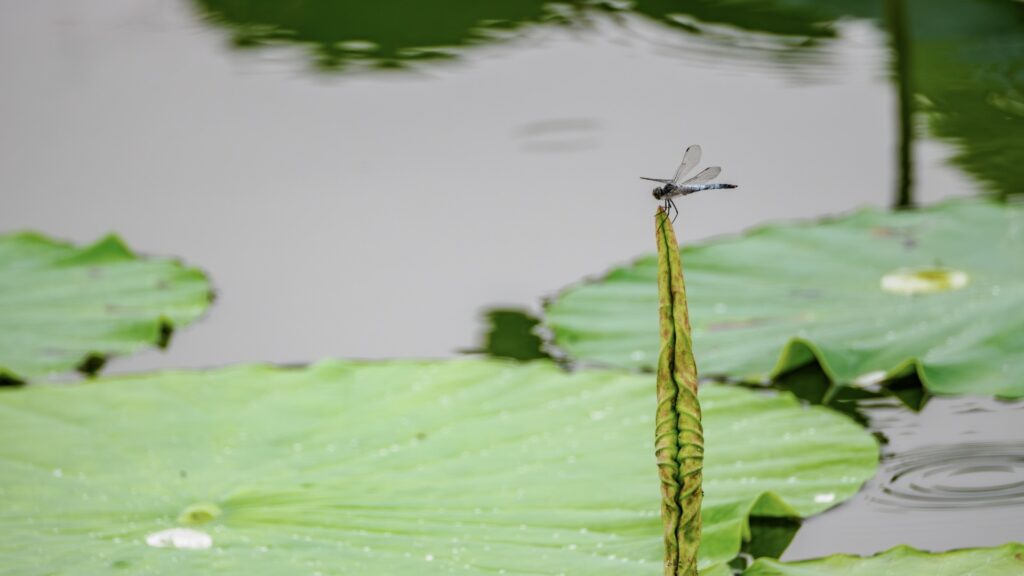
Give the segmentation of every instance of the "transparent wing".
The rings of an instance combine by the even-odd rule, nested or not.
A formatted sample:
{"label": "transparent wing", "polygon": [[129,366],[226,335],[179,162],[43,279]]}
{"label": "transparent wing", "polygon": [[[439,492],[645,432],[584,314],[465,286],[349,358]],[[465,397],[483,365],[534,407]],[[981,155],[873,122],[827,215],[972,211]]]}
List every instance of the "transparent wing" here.
{"label": "transparent wing", "polygon": [[639,177],[642,179],[657,182],[664,184],[667,184],[673,182],[670,180],[666,179],[662,179],[643,177]]}
{"label": "transparent wing", "polygon": [[682,185],[694,185],[706,183],[718,176],[721,172],[721,168],[717,166],[712,167],[708,167],[693,177],[682,183]]}
{"label": "transparent wing", "polygon": [[691,145],[685,151],[683,159],[676,172],[672,180],[672,184],[680,184],[685,175],[691,171],[700,161],[702,151],[700,145]]}

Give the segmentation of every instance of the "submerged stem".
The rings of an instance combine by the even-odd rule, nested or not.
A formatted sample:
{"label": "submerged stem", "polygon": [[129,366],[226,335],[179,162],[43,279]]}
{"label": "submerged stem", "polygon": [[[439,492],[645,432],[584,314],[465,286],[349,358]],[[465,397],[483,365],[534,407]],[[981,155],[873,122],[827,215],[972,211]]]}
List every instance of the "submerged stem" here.
{"label": "submerged stem", "polygon": [[701,529],[703,438],[700,407],[697,398],[697,372],[693,353],[681,262],[674,230],[666,212],[660,207],[655,217],[658,258],[659,308],[661,343],[657,375],[657,408],[655,430],[655,447],[661,485],[662,504],[661,511],[664,529],[665,551],[664,576],[697,576],[697,558]]}

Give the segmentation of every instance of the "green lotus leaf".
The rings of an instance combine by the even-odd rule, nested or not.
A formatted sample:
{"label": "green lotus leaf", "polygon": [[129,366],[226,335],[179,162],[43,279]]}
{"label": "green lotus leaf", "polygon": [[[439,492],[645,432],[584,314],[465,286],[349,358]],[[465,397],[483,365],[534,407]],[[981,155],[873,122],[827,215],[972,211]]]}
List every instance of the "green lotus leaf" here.
{"label": "green lotus leaf", "polygon": [[1024,544],[1010,543],[999,547],[967,549],[938,553],[929,553],[905,546],[900,546],[874,556],[865,558],[848,555],[838,555],[798,562],[786,563],[761,558],[744,572],[744,576],[873,576],[884,574],[907,576],[1002,576],[1024,573]]}
{"label": "green lotus leaf", "polygon": [[[326,362],[304,370],[246,366],[213,371],[99,379],[85,386],[26,388],[0,391],[0,490],[2,494],[0,554],[10,574],[107,573],[113,566],[138,574],[448,574],[660,574],[663,549],[657,470],[653,450],[654,382],[651,376],[600,371],[565,373],[549,362],[521,363],[465,360],[448,362]],[[707,441],[702,568],[709,574],[728,574],[725,565],[757,529],[750,517],[797,517],[816,513],[852,496],[877,467],[877,446],[872,436],[848,419],[822,407],[802,407],[790,394],[768,395],[734,387],[710,385],[701,390]]]}
{"label": "green lotus leaf", "polygon": [[0,236],[0,381],[22,381],[76,368],[88,374],[97,371],[108,356],[131,353],[146,346],[166,344],[173,328],[189,323],[202,314],[211,300],[211,288],[202,272],[168,259],[137,258],[118,237],[108,236],[89,246],[79,248],[31,233]]}
{"label": "green lotus leaf", "polygon": [[[830,381],[840,384],[894,380],[914,375],[932,392],[991,394],[1010,397],[1024,396],[1024,306],[1024,206],[961,200],[918,211],[887,212],[865,210],[844,218],[810,224],[769,226],[738,237],[682,249],[696,356],[702,375],[726,375],[752,381],[774,378],[816,361]],[[623,367],[654,369],[658,347],[656,263],[652,255],[611,273],[601,280],[569,289],[547,306],[546,320],[557,346],[572,358]]]}

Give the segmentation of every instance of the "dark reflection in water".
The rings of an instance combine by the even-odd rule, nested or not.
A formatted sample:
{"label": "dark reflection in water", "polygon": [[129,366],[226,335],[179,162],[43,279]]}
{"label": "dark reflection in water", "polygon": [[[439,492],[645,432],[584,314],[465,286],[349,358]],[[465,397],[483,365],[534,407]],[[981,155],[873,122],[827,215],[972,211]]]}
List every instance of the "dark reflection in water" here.
{"label": "dark reflection in water", "polygon": [[[798,71],[828,64],[826,44],[838,36],[837,28],[848,19],[869,19],[891,36],[893,80],[897,89],[899,142],[896,152],[899,167],[894,204],[903,207],[912,205],[914,109],[921,110],[933,134],[957,144],[959,152],[952,160],[1001,197],[1019,192],[1024,176],[1024,76],[1024,4],[1002,0],[886,0],[882,2],[746,0],[736,2],[659,0],[546,2],[535,0],[510,3],[481,3],[470,0],[435,0],[428,2],[385,0],[371,4],[310,0],[299,3],[264,0],[196,0],[203,19],[231,29],[233,44],[243,49],[291,42],[309,46],[320,70],[331,71],[362,65],[374,68],[396,68],[419,60],[455,57],[460,49],[507,38],[511,31],[535,24],[583,25],[595,14],[629,14],[655,20],[684,34],[702,36],[697,58],[745,60]],[[539,143],[538,149],[580,149],[581,143]]]}
{"label": "dark reflection in water", "polygon": [[[866,17],[873,14],[873,3],[837,0],[816,1],[810,0],[783,1],[775,0],[745,0],[726,2],[715,0],[703,0],[684,2],[673,0],[638,0],[632,3],[632,10],[674,24],[685,22],[684,18],[709,24],[722,24],[748,31],[769,33],[780,36],[803,37],[809,40],[837,37],[835,22],[842,16]],[[804,46],[814,44],[808,41]],[[685,25],[682,29],[691,29]]]}
{"label": "dark reflection in water", "polygon": [[475,350],[467,350],[466,353],[483,353],[490,357],[511,359],[525,361],[549,358],[551,357],[542,350],[543,342],[535,331],[541,321],[526,311],[514,308],[493,308],[485,311],[483,315],[488,327],[480,348]]}
{"label": "dark reflection in water", "polygon": [[509,38],[509,32],[533,25],[587,25],[596,14],[628,14],[645,17],[687,34],[702,35],[704,42],[700,49],[715,57],[731,54],[739,58],[772,59],[779,64],[797,67],[816,61],[823,41],[838,38],[835,22],[845,17],[875,17],[874,5],[854,1],[792,2],[753,0],[739,2],[655,0],[624,1],[608,0],[569,0],[561,2],[538,0],[498,3],[476,2],[472,0],[435,0],[419,2],[404,0],[383,0],[369,5],[316,0],[290,4],[268,0],[196,0],[195,4],[206,21],[231,29],[233,45],[239,48],[253,48],[292,43],[308,46],[319,69],[330,72],[361,64],[376,68],[396,68],[418,60],[455,57],[460,49]]}
{"label": "dark reflection in water", "polygon": [[886,22],[889,30],[892,49],[892,57],[893,83],[897,86],[898,98],[898,112],[897,116],[898,136],[897,162],[899,166],[894,207],[903,209],[912,207],[914,203],[912,191],[913,179],[913,138],[914,134],[913,117],[913,98],[911,64],[911,51],[905,0],[886,0]]}
{"label": "dark reflection in water", "polygon": [[953,0],[907,1],[907,18],[912,48],[911,74],[921,109],[933,134],[956,142],[959,151],[952,161],[974,176],[990,190],[1003,196],[1024,192],[1020,186],[1024,179],[1024,35],[1024,3],[995,0],[975,0],[968,2]]}
{"label": "dark reflection in water", "polygon": [[[896,152],[900,169],[896,186],[896,206],[906,207],[912,204],[914,109],[920,110],[933,134],[957,144],[958,152],[952,161],[979,180],[988,189],[1003,197],[1024,192],[1024,63],[1024,4],[999,0],[884,0],[880,2],[747,0],[738,2],[642,0],[635,3],[635,10],[670,24],[681,22],[680,15],[700,22],[726,24],[747,31],[790,37],[790,42],[777,45],[778,54],[817,52],[823,42],[834,38],[836,24],[847,18],[868,18],[891,35],[893,82],[897,88],[899,144]],[[749,46],[743,51],[743,36],[738,36],[734,45],[741,49],[717,55],[762,60],[765,46]],[[775,58],[779,64],[809,64],[809,60],[790,57]],[[690,24],[680,28],[687,31],[701,31],[700,25]]]}
{"label": "dark reflection in water", "polygon": [[802,523],[799,519],[779,517],[780,518],[751,516],[749,529],[751,534],[750,540],[743,543],[741,558],[744,554],[751,558],[755,558],[764,556],[778,558],[788,547],[796,535]]}
{"label": "dark reflection in water", "polygon": [[723,60],[746,61],[785,71],[800,78],[827,75],[837,55],[828,49],[830,42],[839,38],[839,22],[849,18],[876,18],[880,11],[875,4],[848,0],[805,1],[749,0],[726,2],[711,0],[680,2],[673,0],[639,0],[628,4],[631,12],[660,22],[681,32],[701,36],[701,42],[696,53],[679,54],[680,57],[703,59],[719,66]]}
{"label": "dark reflection in water", "polygon": [[421,2],[404,0],[376,0],[372,3],[325,0],[308,0],[301,2],[281,2],[277,0],[199,0],[197,4],[204,18],[211,22],[230,27],[234,45],[243,49],[285,43],[297,43],[309,46],[319,67],[325,70],[339,70],[358,64],[381,68],[395,68],[413,61],[453,57],[453,50],[502,38],[511,30],[535,23],[567,23],[568,16],[547,3],[534,0],[511,2],[477,2],[470,0],[434,0]]}

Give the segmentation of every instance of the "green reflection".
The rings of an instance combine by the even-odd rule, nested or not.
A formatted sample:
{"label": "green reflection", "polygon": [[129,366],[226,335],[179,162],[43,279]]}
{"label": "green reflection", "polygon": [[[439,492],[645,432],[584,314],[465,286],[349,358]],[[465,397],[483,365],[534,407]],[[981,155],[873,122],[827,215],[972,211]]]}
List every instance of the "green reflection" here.
{"label": "green reflection", "polygon": [[[582,24],[598,13],[629,13],[651,19],[681,31],[705,36],[709,42],[743,45],[734,34],[724,34],[724,27],[780,38],[774,49],[809,55],[819,40],[837,37],[833,22],[846,15],[862,16],[864,3],[852,0],[798,1],[737,0],[726,2],[718,0],[641,0],[634,2],[615,0],[572,0],[561,2],[530,0],[483,2],[471,0],[384,0],[350,3],[327,0],[278,1],[272,0],[194,0],[204,20],[231,29],[233,44],[241,49],[287,43],[308,45],[320,69],[339,70],[356,63],[381,68],[402,67],[407,61],[455,56],[459,49],[504,38],[510,31],[536,24]],[[749,55],[759,55],[766,46],[761,46]]]}
{"label": "green reflection", "polygon": [[982,182],[985,188],[1002,196],[1024,192],[1024,38],[1024,3],[999,0],[907,0],[907,17],[912,43],[912,76],[920,104],[932,134],[957,144],[958,152],[952,161]]}
{"label": "green reflection", "polygon": [[524,310],[512,308],[492,308],[484,311],[483,316],[489,327],[479,349],[464,351],[468,353],[482,353],[494,358],[504,358],[524,361],[551,358],[543,349],[543,340],[535,333],[540,320]]}
{"label": "green reflection", "polygon": [[[890,65],[898,108],[894,113],[898,138],[894,156],[898,171],[894,197],[896,206],[907,207],[913,205],[913,176],[914,112],[920,112],[932,134],[957,146],[953,162],[978,180],[984,188],[1004,197],[1024,192],[1024,71],[1024,4],[1005,0],[883,0],[871,2],[848,0],[746,0],[712,1],[638,0],[632,9],[688,32],[705,32],[700,23],[720,24],[749,32],[806,39],[783,46],[812,54],[837,35],[836,24],[845,19],[868,19],[889,35],[892,52]],[[762,46],[724,55],[763,61]],[[791,65],[810,64],[809,58],[788,58],[777,63]]]}
{"label": "green reflection", "polygon": [[886,23],[889,29],[892,54],[892,81],[896,85],[898,94],[898,112],[897,116],[898,138],[897,152],[899,169],[897,175],[895,208],[900,209],[912,208],[914,204],[913,197],[913,181],[914,167],[913,158],[914,126],[913,122],[914,114],[912,80],[910,65],[911,52],[905,0],[886,0]]}
{"label": "green reflection", "polygon": [[284,2],[277,0],[195,0],[205,20],[231,28],[234,46],[243,48],[292,43],[308,45],[320,69],[334,70],[360,64],[378,68],[400,67],[408,61],[451,57],[454,49],[497,39],[509,31],[528,24],[565,21],[565,16],[540,0],[518,0],[514,2],[482,2],[470,0],[375,0],[371,2],[340,2],[333,0],[304,0]]}
{"label": "green reflection", "polygon": [[959,149],[952,161],[977,179],[984,188],[1003,196],[1021,191],[1024,178],[1024,28],[1024,3],[1007,0],[604,0],[485,2],[474,0],[379,0],[372,2],[336,2],[332,0],[194,0],[204,19],[231,30],[234,45],[241,48],[281,44],[307,45],[321,71],[345,70],[353,67],[396,68],[418,60],[453,57],[466,48],[507,38],[516,31],[534,25],[581,25],[601,13],[627,14],[656,22],[700,39],[695,48],[680,55],[711,57],[717,62],[746,61],[769,67],[807,72],[829,63],[829,49],[842,22],[853,19],[868,20],[890,37],[893,78],[899,107],[894,116],[899,137],[894,159],[899,173],[895,193],[897,206],[912,205],[914,111],[936,137],[948,140]]}
{"label": "green reflection", "polygon": [[[663,22],[689,28],[685,23],[688,18],[702,23],[726,25],[750,32],[768,33],[781,36],[804,37],[811,39],[836,38],[835,21],[844,16],[864,17],[873,14],[877,9],[872,2],[861,2],[853,0],[725,0],[638,0],[632,3],[632,10]],[[807,47],[814,43],[805,43],[793,45]]]}

